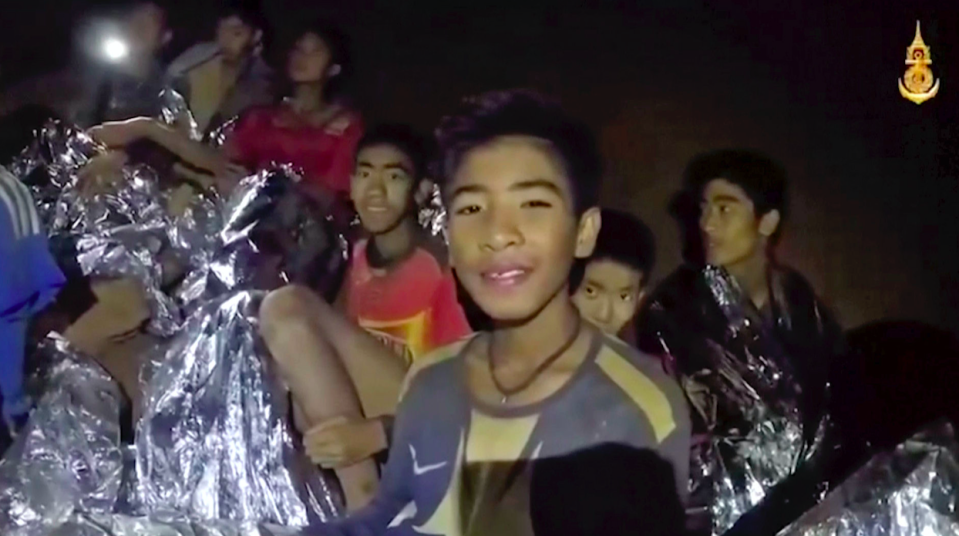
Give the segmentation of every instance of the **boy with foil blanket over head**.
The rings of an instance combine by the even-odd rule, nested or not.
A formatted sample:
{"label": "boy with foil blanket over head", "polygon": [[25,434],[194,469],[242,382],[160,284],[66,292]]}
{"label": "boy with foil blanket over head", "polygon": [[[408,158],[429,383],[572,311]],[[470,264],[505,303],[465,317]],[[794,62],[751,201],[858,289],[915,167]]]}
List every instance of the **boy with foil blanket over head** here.
{"label": "boy with foil blanket over head", "polygon": [[[747,534],[773,534],[794,514],[780,503],[790,500],[797,516],[816,499],[813,489],[820,476],[811,472],[809,461],[823,432],[830,366],[840,349],[841,332],[807,281],[797,272],[776,262],[774,253],[788,210],[785,172],[768,158],[751,152],[730,150],[700,156],[688,167],[686,183],[689,200],[697,202],[698,232],[690,231],[690,238],[702,238],[701,249],[705,267],[684,265],[662,283],[651,296],[640,327],[641,348],[661,354],[674,363],[693,409],[694,431],[701,439],[694,441],[691,490],[700,508],[711,512],[712,534],[722,534],[735,524]],[[782,493],[772,489],[790,476],[793,483],[803,479],[805,487],[782,487]],[[769,506],[739,518],[763,500]]]}

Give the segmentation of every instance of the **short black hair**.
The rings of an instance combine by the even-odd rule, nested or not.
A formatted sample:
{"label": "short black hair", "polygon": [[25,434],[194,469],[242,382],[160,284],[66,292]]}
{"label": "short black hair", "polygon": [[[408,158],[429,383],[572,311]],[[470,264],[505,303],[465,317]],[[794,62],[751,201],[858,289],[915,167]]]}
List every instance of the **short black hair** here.
{"label": "short black hair", "polygon": [[260,7],[259,2],[255,0],[233,0],[226,3],[219,11],[218,18],[221,21],[228,18],[235,17],[251,28],[265,32],[268,28],[268,22]]}
{"label": "short black hair", "polygon": [[753,203],[756,217],[759,218],[774,210],[778,211],[780,216],[780,224],[771,238],[773,244],[777,241],[788,214],[788,181],[784,168],[767,156],[755,151],[738,149],[726,149],[698,155],[686,169],[685,184],[689,193],[699,200],[704,189],[710,181],[721,178],[741,188]]}
{"label": "short black hair", "polygon": [[516,89],[490,92],[466,100],[463,109],[458,113],[444,118],[436,132],[440,155],[434,170],[439,181],[447,181],[455,172],[468,152],[499,137],[513,135],[529,136],[541,139],[549,143],[555,156],[561,160],[570,183],[576,213],[581,214],[589,208],[597,206],[603,169],[603,162],[595,139],[586,125],[569,117],[556,102],[532,90]]}
{"label": "short black hair", "polygon": [[353,73],[352,43],[348,35],[342,30],[340,26],[331,21],[325,20],[317,20],[301,28],[296,35],[297,40],[311,34],[320,38],[329,48],[331,65],[335,64],[340,66],[340,71],[338,75],[328,81],[324,91],[331,97],[338,97],[345,89]]}
{"label": "short black hair", "polygon": [[626,212],[610,209],[603,209],[601,226],[594,251],[588,262],[603,260],[609,260],[629,266],[642,274],[641,284],[645,285],[655,265],[656,255],[656,249],[655,240],[652,232],[642,220]]}
{"label": "short black hair", "polygon": [[128,5],[125,13],[129,16],[139,9],[146,7],[153,7],[159,10],[162,16],[162,21],[164,29],[170,29],[170,9],[165,0],[132,0]]}
{"label": "short black hair", "polygon": [[405,154],[412,161],[414,168],[414,178],[418,181],[424,177],[431,153],[429,140],[408,125],[395,123],[379,125],[367,131],[357,144],[356,155],[364,148],[381,145],[388,145],[394,147]]}

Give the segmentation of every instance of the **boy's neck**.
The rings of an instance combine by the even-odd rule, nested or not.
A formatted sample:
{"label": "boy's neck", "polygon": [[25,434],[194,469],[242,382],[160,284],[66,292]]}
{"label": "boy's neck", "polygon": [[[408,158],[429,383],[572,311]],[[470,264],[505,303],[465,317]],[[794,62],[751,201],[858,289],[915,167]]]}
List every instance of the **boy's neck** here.
{"label": "boy's neck", "polygon": [[544,353],[556,348],[558,340],[564,340],[572,334],[579,322],[579,313],[571,301],[567,287],[563,287],[541,311],[528,320],[518,323],[494,323],[491,342],[501,363],[543,360]]}
{"label": "boy's neck", "polygon": [[764,251],[760,251],[739,263],[727,267],[727,271],[735,278],[740,287],[757,309],[762,309],[769,300],[769,289],[768,272],[769,260]]}
{"label": "boy's neck", "polygon": [[149,78],[153,71],[155,63],[153,56],[142,56],[140,57],[133,57],[126,67],[126,72],[131,76],[138,80],[144,81]]}
{"label": "boy's neck", "polygon": [[220,67],[223,74],[228,78],[233,78],[238,74],[246,62],[247,56],[233,57],[229,57],[224,55],[220,57]]}
{"label": "boy's neck", "polygon": [[411,249],[415,246],[416,229],[415,223],[411,217],[405,217],[393,228],[383,233],[373,235],[371,240],[381,261],[387,265],[398,259],[402,258],[408,254]]}
{"label": "boy's neck", "polygon": [[324,97],[323,85],[320,82],[315,84],[303,84],[297,85],[290,103],[293,110],[299,114],[306,115],[318,112],[322,110],[327,106]]}

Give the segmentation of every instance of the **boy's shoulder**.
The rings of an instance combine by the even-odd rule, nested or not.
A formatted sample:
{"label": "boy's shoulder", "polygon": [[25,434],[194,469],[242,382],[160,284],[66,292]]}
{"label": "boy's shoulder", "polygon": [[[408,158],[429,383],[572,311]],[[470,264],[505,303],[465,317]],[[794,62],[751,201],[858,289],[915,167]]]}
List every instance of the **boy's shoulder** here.
{"label": "boy's shoulder", "polygon": [[683,393],[677,381],[665,371],[662,360],[637,350],[625,342],[613,336],[603,335],[602,344],[596,356],[596,365],[602,372],[606,379],[617,386],[648,418],[659,440],[667,436],[681,422],[685,419],[687,410]]}
{"label": "boy's shoulder", "polygon": [[415,360],[407,373],[401,393],[401,398],[407,394],[411,388],[423,386],[428,390],[434,382],[434,378],[442,377],[441,383],[447,383],[448,376],[454,373],[455,360],[459,357],[471,341],[475,339],[478,334],[474,333],[445,346],[438,348]]}

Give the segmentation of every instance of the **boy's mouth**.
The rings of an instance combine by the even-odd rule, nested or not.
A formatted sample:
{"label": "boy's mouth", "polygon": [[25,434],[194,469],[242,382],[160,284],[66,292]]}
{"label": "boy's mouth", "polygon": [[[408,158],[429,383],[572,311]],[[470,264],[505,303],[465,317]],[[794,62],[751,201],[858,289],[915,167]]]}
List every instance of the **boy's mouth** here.
{"label": "boy's mouth", "polygon": [[527,266],[515,265],[510,265],[506,266],[498,266],[480,273],[485,284],[496,289],[507,290],[515,288],[521,285],[528,279],[532,272],[531,268]]}

